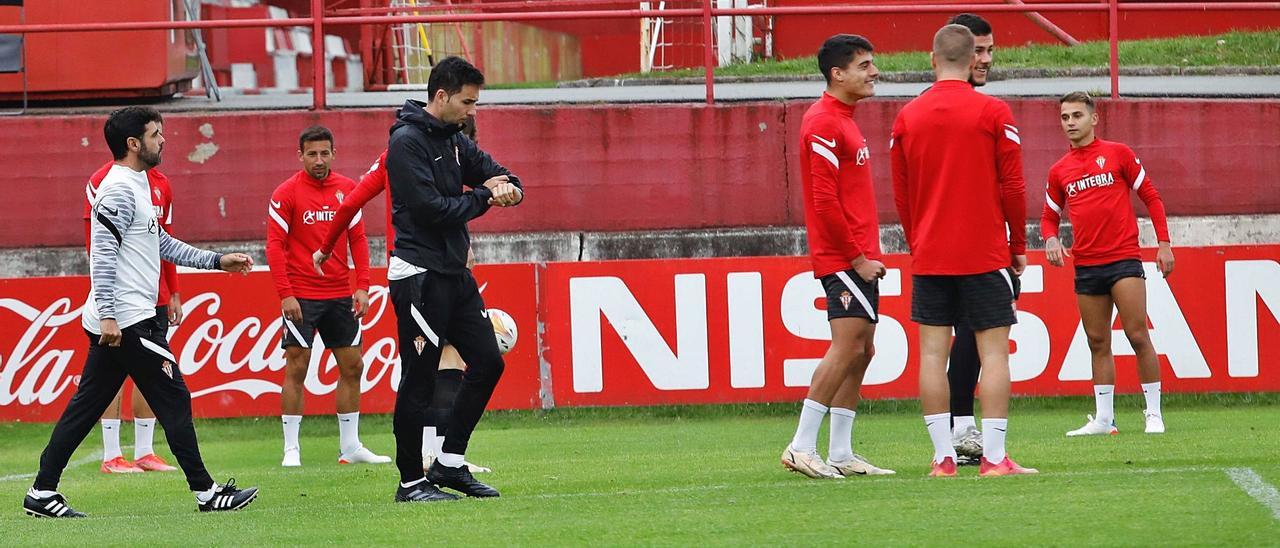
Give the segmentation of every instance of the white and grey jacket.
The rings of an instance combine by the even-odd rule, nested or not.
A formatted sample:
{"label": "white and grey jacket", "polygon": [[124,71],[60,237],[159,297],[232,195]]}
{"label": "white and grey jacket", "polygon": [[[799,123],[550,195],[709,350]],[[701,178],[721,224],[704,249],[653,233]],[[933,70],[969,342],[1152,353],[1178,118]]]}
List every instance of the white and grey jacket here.
{"label": "white and grey jacket", "polygon": [[221,254],[195,248],[168,235],[160,226],[152,205],[146,173],[117,164],[112,167],[99,187],[93,206],[91,231],[90,268],[92,286],[82,313],[82,326],[90,332],[99,335],[101,318],[115,319],[119,327],[123,329],[154,316],[157,301],[161,259],[183,266],[212,270],[219,269]]}

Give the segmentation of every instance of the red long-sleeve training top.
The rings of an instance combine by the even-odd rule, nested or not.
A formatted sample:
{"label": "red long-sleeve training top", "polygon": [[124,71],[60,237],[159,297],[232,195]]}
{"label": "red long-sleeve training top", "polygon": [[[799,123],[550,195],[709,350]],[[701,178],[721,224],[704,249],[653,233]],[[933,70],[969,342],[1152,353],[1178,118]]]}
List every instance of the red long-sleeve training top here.
{"label": "red long-sleeve training top", "polygon": [[824,93],[820,100],[806,110],[801,127],[800,158],[808,245],[815,277],[821,277],[851,268],[852,261],[862,254],[873,261],[881,258],[878,218],[871,173],[869,147],[853,119],[854,107]]}
{"label": "red long-sleeve training top", "polygon": [[1096,139],[1088,145],[1071,150],[1050,168],[1047,183],[1046,202],[1042,212],[1041,228],[1044,238],[1057,236],[1063,208],[1067,209],[1073,228],[1074,243],[1071,250],[1077,266],[1101,265],[1127,259],[1140,259],[1136,213],[1130,200],[1130,190],[1135,191],[1147,207],[1159,242],[1170,242],[1164,205],[1150,177],[1133,151],[1124,144]]}
{"label": "red long-sleeve training top", "polygon": [[334,251],[334,259],[323,264],[324,276],[318,275],[313,268],[312,253],[321,247],[321,242],[330,226],[334,224],[340,204],[356,185],[350,178],[332,172],[323,180],[317,180],[305,171],[299,171],[276,188],[270,199],[267,244],[268,263],[280,298],[331,299],[350,296],[351,288],[347,255],[348,241],[356,272],[357,288],[368,290],[370,280],[368,243],[360,214],[343,225],[345,229]]}
{"label": "red long-sleeve training top", "polygon": [[1007,103],[975,91],[968,82],[943,79],[908,104],[897,114],[890,142],[895,202],[912,255],[913,273],[927,275],[964,275],[986,273],[1010,266],[1012,256],[1026,253],[1026,205],[1019,131]]}

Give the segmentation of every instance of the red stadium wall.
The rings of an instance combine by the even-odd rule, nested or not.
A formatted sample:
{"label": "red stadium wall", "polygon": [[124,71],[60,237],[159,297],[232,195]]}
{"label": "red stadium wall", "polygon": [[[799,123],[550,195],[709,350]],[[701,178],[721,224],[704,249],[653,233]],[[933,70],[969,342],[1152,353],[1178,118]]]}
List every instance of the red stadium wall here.
{"label": "red stadium wall", "polygon": [[[826,37],[838,33],[862,34],[872,41],[878,52],[927,51],[934,33],[951,14],[934,13],[930,14],[877,14],[802,16],[779,16],[774,19],[774,54],[780,58],[812,57]],[[1155,12],[1121,12],[1119,27],[1121,39],[1127,40],[1192,35],[1210,35],[1236,30],[1270,30],[1280,26],[1280,13],[1275,10],[1241,11],[1208,11],[1187,10]],[[1015,13],[988,13],[983,15],[992,25],[997,46],[1009,47],[1035,43],[1060,43],[1051,35],[1037,26],[1024,15]],[[1044,12],[1040,13],[1080,41],[1105,40],[1109,37],[1106,11],[1089,13]],[[885,4],[879,0],[769,0],[772,6],[797,6],[863,4]],[[958,4],[949,0],[926,0],[915,4]],[[1057,0],[1026,0],[1026,4],[1051,3]],[[1004,4],[998,1],[978,3]]]}
{"label": "red stadium wall", "polygon": [[[479,117],[480,144],[528,183],[530,200],[519,208],[484,217],[474,225],[480,231],[634,230],[803,224],[796,144],[798,126],[808,101],[733,104],[486,108]],[[169,113],[166,117],[165,171],[174,183],[176,233],[192,241],[265,239],[266,202],[274,187],[298,169],[296,136],[302,128],[318,122],[336,131],[336,171],[355,177],[365,172],[385,146],[392,109],[324,112]],[[1141,156],[1172,215],[1276,213],[1280,210],[1280,194],[1274,192],[1280,170],[1280,101],[1128,100],[1100,105],[1102,137],[1129,143]],[[80,219],[87,176],[110,157],[101,137],[102,116],[61,116],[0,119],[0,161],[10,186],[6,229],[0,235],[0,247],[77,246],[84,242]],[[1009,101],[1022,129],[1030,211],[1037,215],[1043,203],[1042,183],[1047,169],[1068,147],[1057,126],[1055,100],[1031,99]],[[871,147],[882,222],[894,222],[887,145],[891,121],[904,100],[874,100],[860,106],[855,116]],[[382,199],[367,207],[371,219],[384,219]],[[382,234],[383,222],[371,222],[373,234]]]}
{"label": "red stadium wall", "polygon": [[[803,257],[777,257],[496,265],[482,265],[475,270],[487,305],[507,311],[516,321],[521,340],[507,356],[507,369],[491,406],[498,409],[562,406],[795,401],[801,398],[829,339],[822,292]],[[1149,318],[1153,344],[1160,355],[1165,390],[1172,392],[1280,391],[1280,245],[1177,248],[1178,270],[1166,281],[1146,262]],[[256,272],[247,277],[214,273],[183,275],[186,320],[171,332],[171,342],[199,417],[277,415],[284,362],[278,306],[268,272]],[[88,343],[78,314],[90,284],[85,277],[0,280],[0,421],[54,421],[74,392]],[[1042,253],[1032,252],[1019,303],[1019,322],[1011,334],[1013,392],[1023,395],[1089,395],[1090,354],[1073,299],[1071,269],[1046,266]],[[888,256],[889,275],[882,281],[876,356],[868,372],[863,395],[869,398],[911,398],[917,396],[918,342],[915,323],[910,322],[910,264],[907,255]],[[399,376],[399,352],[385,287],[374,286],[371,314],[364,321],[363,411],[384,414],[392,409]],[[309,414],[332,414],[337,373],[328,353],[315,356],[307,380]],[[1113,344],[1121,392],[1137,391],[1133,352],[1117,325]]]}

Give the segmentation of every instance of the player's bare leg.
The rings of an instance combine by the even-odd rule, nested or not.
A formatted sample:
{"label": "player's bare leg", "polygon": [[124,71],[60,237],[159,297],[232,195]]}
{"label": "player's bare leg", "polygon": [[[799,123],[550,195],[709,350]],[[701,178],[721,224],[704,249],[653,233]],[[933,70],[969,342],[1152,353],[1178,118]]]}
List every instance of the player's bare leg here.
{"label": "player's bare leg", "polygon": [[284,434],[284,456],[281,466],[292,467],[301,466],[300,457],[299,432],[304,402],[304,383],[311,356],[311,349],[291,345],[285,349],[286,365],[281,397],[282,419]]}
{"label": "player's bare leg", "polygon": [[1112,286],[1111,294],[1116,306],[1126,336],[1135,352],[1139,379],[1146,403],[1145,418],[1145,432],[1150,433],[1163,433],[1165,429],[1160,403],[1161,396],[1160,367],[1157,354],[1152,343],[1147,325],[1146,289],[1145,280],[1134,277],[1120,279]]}
{"label": "player's bare leg", "polygon": [[1114,426],[1114,390],[1115,380],[1114,359],[1111,348],[1112,342],[1113,303],[1111,295],[1091,295],[1079,294],[1077,300],[1083,326],[1091,353],[1092,376],[1096,405],[1095,414],[1089,415],[1086,423],[1083,427],[1067,432],[1067,436],[1103,435],[1119,433]]}
{"label": "player's bare leg", "polygon": [[1009,326],[975,331],[978,348],[983,370],[979,385],[982,407],[983,456],[980,462],[980,475],[985,476],[1036,474],[1039,470],[1020,466],[1009,457],[1006,448],[1006,435],[1008,427],[1008,409],[1011,387],[1009,364]]}
{"label": "player's bare leg", "polygon": [[952,328],[948,326],[923,325],[919,326],[921,362],[919,377],[920,397],[925,424],[935,450],[932,462],[931,476],[947,477],[955,475],[956,455],[951,441],[950,406],[950,387],[946,372],[947,363],[950,351]]}
{"label": "player's bare leg", "polygon": [[852,436],[857,406],[860,401],[860,390],[865,374],[874,355],[874,338],[875,324],[867,324],[870,332],[865,341],[864,351],[858,360],[851,363],[849,371],[830,402],[830,442],[827,463],[846,477],[857,475],[882,475],[895,474],[893,470],[880,468],[872,464],[863,457],[853,451]]}
{"label": "player's bare leg", "polygon": [[780,459],[786,468],[814,478],[840,478],[841,474],[821,459],[817,452],[817,439],[821,424],[842,384],[860,367],[858,387],[869,359],[868,348],[873,340],[874,329],[872,324],[864,318],[833,318],[829,322],[833,341],[816,369],[812,378],[808,394],[804,401],[797,432]]}
{"label": "player's bare leg", "polygon": [[336,390],[336,406],[340,437],[340,464],[364,463],[383,464],[392,462],[390,457],[375,454],[363,446],[359,437],[359,413],[361,393],[361,378],[364,367],[360,345],[332,349],[339,368],[339,378]]}

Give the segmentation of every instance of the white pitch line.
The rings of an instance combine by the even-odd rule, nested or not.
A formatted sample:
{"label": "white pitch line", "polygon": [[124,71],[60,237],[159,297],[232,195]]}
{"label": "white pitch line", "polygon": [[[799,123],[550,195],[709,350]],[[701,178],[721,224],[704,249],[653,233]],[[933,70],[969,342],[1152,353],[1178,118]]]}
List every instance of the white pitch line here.
{"label": "white pitch line", "polygon": [[[83,458],[68,463],[67,468],[75,467],[94,462],[101,462],[102,458],[102,451],[95,451],[95,452]],[[36,473],[26,473],[24,474],[17,474],[0,476],[0,482],[23,480],[25,479],[29,480],[35,478]],[[130,448],[127,446],[121,448],[124,449]]]}
{"label": "white pitch line", "polygon": [[1226,468],[1225,472],[1231,480],[1247,494],[1271,511],[1274,519],[1280,520],[1280,493],[1275,486],[1268,483],[1257,473],[1251,468]]}

